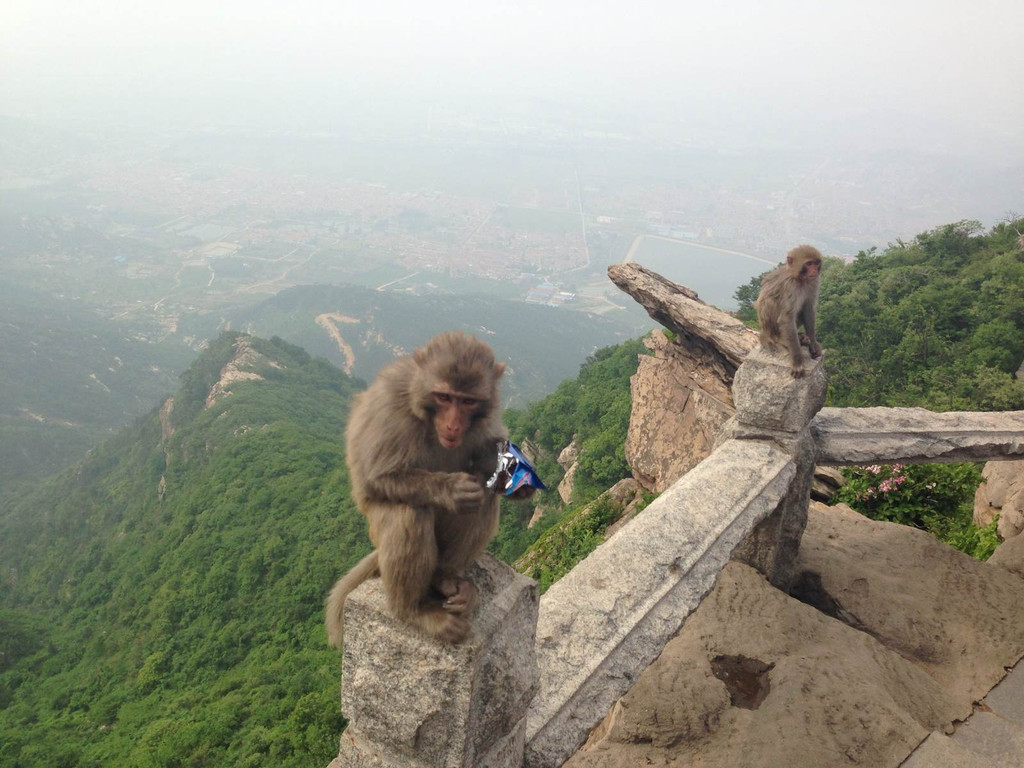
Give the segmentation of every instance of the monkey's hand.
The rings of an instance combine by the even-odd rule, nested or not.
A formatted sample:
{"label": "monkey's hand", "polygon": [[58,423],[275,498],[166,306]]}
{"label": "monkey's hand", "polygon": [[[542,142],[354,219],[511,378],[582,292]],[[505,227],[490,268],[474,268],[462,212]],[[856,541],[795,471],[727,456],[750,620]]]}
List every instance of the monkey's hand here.
{"label": "monkey's hand", "polygon": [[823,350],[821,346],[818,342],[814,341],[808,344],[808,349],[810,354],[813,359],[818,359],[822,356]]}
{"label": "monkey's hand", "polygon": [[509,494],[508,498],[515,500],[526,500],[531,498],[537,489],[531,486],[524,485]]}
{"label": "monkey's hand", "polygon": [[794,363],[791,368],[791,373],[793,378],[798,379],[805,377],[806,373],[806,369],[802,363],[798,364]]}
{"label": "monkey's hand", "polygon": [[460,514],[470,514],[478,511],[485,498],[485,490],[477,477],[468,473],[459,472],[451,474],[450,489],[453,511]]}

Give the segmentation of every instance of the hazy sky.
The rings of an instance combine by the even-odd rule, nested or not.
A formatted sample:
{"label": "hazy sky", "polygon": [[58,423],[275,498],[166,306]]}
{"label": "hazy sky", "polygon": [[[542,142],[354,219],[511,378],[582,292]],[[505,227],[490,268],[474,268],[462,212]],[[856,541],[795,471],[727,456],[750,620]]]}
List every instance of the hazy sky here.
{"label": "hazy sky", "polygon": [[969,152],[994,146],[1024,148],[1024,3],[1020,0],[740,1],[604,2],[392,1],[160,0],[4,0],[0,14],[0,113],[142,121],[174,112],[196,120],[209,111],[214,122],[228,115],[328,122],[352,94],[399,108],[406,99],[489,109],[497,102],[520,100],[571,104],[577,119],[586,120],[587,109],[616,114],[626,127],[666,118],[704,140],[718,132],[751,140],[808,135],[824,141],[830,132],[855,138],[860,130],[941,148]]}

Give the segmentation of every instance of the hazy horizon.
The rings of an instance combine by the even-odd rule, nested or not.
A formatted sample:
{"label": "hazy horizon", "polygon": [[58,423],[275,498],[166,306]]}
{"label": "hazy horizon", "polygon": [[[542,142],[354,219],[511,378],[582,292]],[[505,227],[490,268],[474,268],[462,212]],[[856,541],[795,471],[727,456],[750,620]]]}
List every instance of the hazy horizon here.
{"label": "hazy horizon", "polygon": [[759,3],[748,0],[721,5],[665,3],[384,2],[346,6],[324,2],[285,4],[246,1],[111,4],[13,0],[5,4],[0,32],[1,113],[49,121],[80,122],[96,126],[233,127],[278,130],[398,130],[440,119],[493,121],[506,131],[510,123],[540,123],[727,149],[759,147],[872,151],[911,150],[1024,162],[1024,100],[1018,96],[1024,67],[1024,5],[1006,0],[984,0],[969,5],[951,2]]}

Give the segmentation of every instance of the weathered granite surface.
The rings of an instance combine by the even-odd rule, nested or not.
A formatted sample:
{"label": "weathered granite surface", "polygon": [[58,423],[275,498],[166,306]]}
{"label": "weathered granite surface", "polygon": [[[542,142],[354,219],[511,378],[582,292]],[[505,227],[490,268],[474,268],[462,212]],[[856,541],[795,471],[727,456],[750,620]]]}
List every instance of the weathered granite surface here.
{"label": "weathered granite surface", "polygon": [[558,494],[564,503],[569,503],[574,489],[574,476],[578,466],[577,462],[581,449],[575,434],[573,440],[562,450],[557,458],[557,462],[563,469],[565,473],[557,488]]}
{"label": "weathered granite surface", "polygon": [[987,562],[992,565],[996,565],[1024,578],[1024,536],[1018,535],[1001,543]]}
{"label": "weathered granite surface", "polygon": [[633,474],[649,491],[661,492],[710,454],[719,430],[734,411],[730,388],[732,376],[723,378],[719,372],[724,366],[707,365],[708,354],[723,359],[719,353],[685,348],[669,340],[664,332],[655,329],[644,342],[654,355],[640,357],[638,370],[631,379],[632,408],[625,448],[625,456]]}
{"label": "weathered granite surface", "polygon": [[882,463],[930,463],[964,461],[1006,460],[1024,456],[1024,411],[1002,412],[955,412],[937,413],[921,408],[823,408],[810,424],[817,437],[819,463],[829,465],[848,465]]}
{"label": "weathered granite surface", "polygon": [[348,597],[345,612],[345,651],[343,665],[342,712],[350,721],[342,740],[339,759],[346,768],[406,768],[424,766],[451,768],[518,768],[521,753],[516,753],[515,745],[522,742],[525,715],[538,687],[538,671],[535,659],[535,629],[538,606],[537,585],[486,553],[467,573],[481,594],[469,639],[461,645],[444,645],[395,619],[387,612],[379,579],[368,580]]}
{"label": "weathered granite surface", "polygon": [[843,621],[872,635],[907,659],[913,661],[935,678],[964,707],[957,717],[965,717],[970,711],[970,703],[982,697],[1004,676],[1006,666],[1014,664],[1024,653],[1024,583],[1019,577],[989,563],[978,561],[939,541],[927,532],[907,526],[871,520],[843,504],[832,507],[814,504],[796,565],[803,576],[794,591]]}
{"label": "weathered granite surface", "polygon": [[541,687],[528,718],[526,765],[530,768],[554,768],[566,760],[661,649],[712,586],[737,544],[778,506],[796,471],[789,456],[766,442],[729,441],[690,472],[627,525],[554,585],[543,598],[537,629],[537,648]]}

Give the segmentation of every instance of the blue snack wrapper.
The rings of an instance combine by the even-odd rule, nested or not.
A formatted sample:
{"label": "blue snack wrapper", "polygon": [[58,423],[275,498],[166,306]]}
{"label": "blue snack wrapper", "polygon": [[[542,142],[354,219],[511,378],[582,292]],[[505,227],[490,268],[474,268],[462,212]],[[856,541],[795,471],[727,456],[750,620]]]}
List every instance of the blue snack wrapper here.
{"label": "blue snack wrapper", "polygon": [[517,446],[507,440],[498,444],[498,464],[495,472],[485,485],[496,492],[508,496],[523,486],[529,486],[544,490],[546,486],[540,479],[533,467]]}

